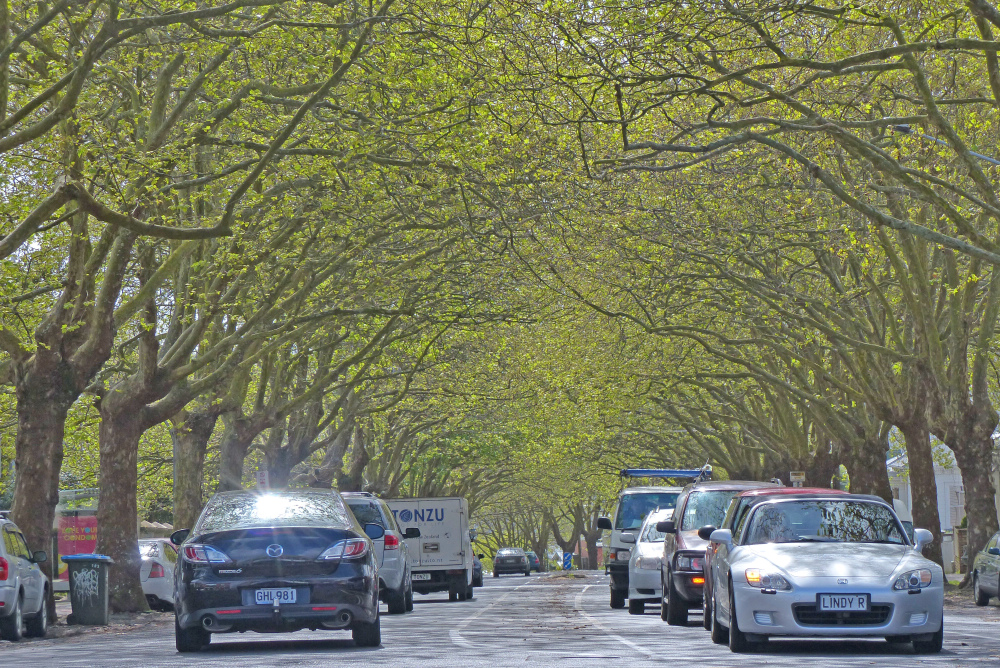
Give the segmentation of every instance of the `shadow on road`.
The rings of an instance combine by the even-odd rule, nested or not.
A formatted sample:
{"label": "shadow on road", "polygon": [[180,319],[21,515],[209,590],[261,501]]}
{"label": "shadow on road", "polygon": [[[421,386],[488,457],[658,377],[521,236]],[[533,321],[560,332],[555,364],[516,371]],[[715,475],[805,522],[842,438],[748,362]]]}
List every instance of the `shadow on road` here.
{"label": "shadow on road", "polygon": [[306,640],[302,639],[290,640],[218,641],[214,642],[201,653],[210,655],[227,654],[254,653],[264,651],[293,651],[297,653],[326,652],[333,650],[352,653],[380,651],[385,647],[365,648],[357,647],[350,638],[344,638],[332,639],[326,639]]}

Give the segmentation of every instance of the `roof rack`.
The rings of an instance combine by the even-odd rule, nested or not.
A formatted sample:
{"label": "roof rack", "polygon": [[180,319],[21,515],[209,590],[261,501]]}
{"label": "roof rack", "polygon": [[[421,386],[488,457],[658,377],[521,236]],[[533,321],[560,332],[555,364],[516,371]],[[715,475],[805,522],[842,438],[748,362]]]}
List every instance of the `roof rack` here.
{"label": "roof rack", "polygon": [[693,478],[698,482],[712,479],[712,467],[707,464],[700,469],[622,469],[620,473],[621,477],[642,478]]}

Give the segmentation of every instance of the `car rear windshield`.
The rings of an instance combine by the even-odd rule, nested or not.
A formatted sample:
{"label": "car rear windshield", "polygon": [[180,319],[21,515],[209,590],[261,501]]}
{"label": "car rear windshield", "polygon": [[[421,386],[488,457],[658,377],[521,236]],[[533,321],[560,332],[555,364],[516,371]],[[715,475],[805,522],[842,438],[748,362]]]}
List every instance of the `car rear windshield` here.
{"label": "car rear windshield", "polygon": [[647,493],[634,493],[622,495],[619,501],[615,524],[615,529],[622,530],[638,529],[648,513],[657,508],[674,508],[679,492],[649,492]]}
{"label": "car rear windshield", "polygon": [[759,507],[751,518],[751,524],[747,536],[746,544],[803,542],[846,542],[907,544],[906,536],[893,512],[881,504],[855,501],[800,500],[764,504]]}
{"label": "car rear windshield", "polygon": [[377,524],[386,528],[381,514],[376,504],[370,501],[348,501],[348,506],[358,521],[362,526],[366,524]]}
{"label": "car rear windshield", "polygon": [[737,494],[739,490],[695,490],[690,493],[685,507],[680,530],[696,530],[707,525],[719,527],[724,518],[729,505],[733,497]]}
{"label": "car rear windshield", "polygon": [[244,528],[277,527],[325,527],[343,529],[352,528],[353,524],[350,516],[339,496],[329,492],[258,493],[221,494],[214,497],[205,508],[194,529],[195,535]]}
{"label": "car rear windshield", "polygon": [[524,554],[522,550],[514,548],[504,548],[497,551],[497,556],[523,556]]}
{"label": "car rear windshield", "polygon": [[140,556],[143,557],[151,558],[159,556],[158,544],[155,542],[139,542],[139,548]]}

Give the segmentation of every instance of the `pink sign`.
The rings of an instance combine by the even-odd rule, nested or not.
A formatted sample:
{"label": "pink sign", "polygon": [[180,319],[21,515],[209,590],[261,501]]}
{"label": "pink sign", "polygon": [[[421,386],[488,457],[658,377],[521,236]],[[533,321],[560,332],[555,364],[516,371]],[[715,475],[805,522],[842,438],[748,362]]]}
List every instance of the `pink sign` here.
{"label": "pink sign", "polygon": [[[97,526],[96,516],[92,515],[75,516],[62,514],[59,518],[58,539],[58,550],[60,555],[85,554],[94,553],[96,548]],[[60,559],[58,565],[58,579],[68,579],[68,570],[66,564]]]}

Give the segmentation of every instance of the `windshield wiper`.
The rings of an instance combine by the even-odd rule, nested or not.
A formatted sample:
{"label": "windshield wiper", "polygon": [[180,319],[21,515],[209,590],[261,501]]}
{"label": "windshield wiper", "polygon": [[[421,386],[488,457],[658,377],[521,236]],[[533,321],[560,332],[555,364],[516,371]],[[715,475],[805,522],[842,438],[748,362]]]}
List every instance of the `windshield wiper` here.
{"label": "windshield wiper", "polygon": [[799,536],[794,542],[841,542],[839,539],[830,537],[804,536]]}

